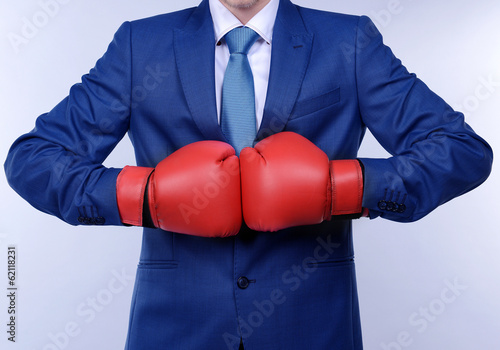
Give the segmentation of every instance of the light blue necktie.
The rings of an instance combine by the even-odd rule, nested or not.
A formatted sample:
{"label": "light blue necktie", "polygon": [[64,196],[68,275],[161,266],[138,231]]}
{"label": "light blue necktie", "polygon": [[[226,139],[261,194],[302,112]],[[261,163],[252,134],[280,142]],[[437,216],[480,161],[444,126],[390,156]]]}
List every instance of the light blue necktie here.
{"label": "light blue necktie", "polygon": [[225,72],[222,91],[221,129],[230,143],[235,149],[238,156],[240,152],[244,147],[251,146],[256,136],[255,98],[253,78],[247,55],[249,50],[259,37],[258,33],[247,27],[240,27],[232,30],[225,35],[225,39],[229,49],[230,55],[229,61]]}

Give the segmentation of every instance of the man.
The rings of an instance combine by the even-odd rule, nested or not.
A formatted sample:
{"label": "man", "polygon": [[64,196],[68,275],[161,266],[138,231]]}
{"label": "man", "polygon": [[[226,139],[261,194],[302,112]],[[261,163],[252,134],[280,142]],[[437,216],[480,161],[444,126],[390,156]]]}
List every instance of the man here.
{"label": "man", "polygon": [[[370,19],[300,8],[285,0],[204,0],[199,7],[129,23],[121,26],[105,55],[59,105],[38,119],[34,130],[15,141],[5,164],[10,185],[37,208],[73,224],[144,225],[143,243],[132,304],[127,349],[362,349],[352,245],[351,219],[365,215],[403,222],[416,221],[443,203],[479,185],[489,174],[492,158],[491,148],[465,124],[461,113],[456,112],[405,69],[385,45]],[[227,84],[239,84],[226,75],[231,60],[246,63],[251,67],[256,131],[244,150],[240,145],[239,124],[233,125],[232,103],[247,96],[227,97]],[[138,167],[107,169],[101,164],[127,131],[135,148]],[[355,159],[366,126],[392,155],[389,159]],[[232,30],[244,24],[258,35],[238,59],[231,59],[229,46]],[[254,36],[246,30],[240,37]]]}

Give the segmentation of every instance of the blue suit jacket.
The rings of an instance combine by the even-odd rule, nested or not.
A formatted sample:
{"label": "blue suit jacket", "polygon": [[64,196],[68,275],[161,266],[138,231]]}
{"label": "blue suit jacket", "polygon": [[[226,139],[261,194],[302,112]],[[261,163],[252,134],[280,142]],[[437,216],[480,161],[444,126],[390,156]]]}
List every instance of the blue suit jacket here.
{"label": "blue suit jacket", "polygon": [[[366,127],[393,156],[387,159],[363,159],[365,178],[364,206],[370,210],[370,216],[405,222],[419,219],[441,204],[479,185],[489,174],[492,158],[491,148],[464,123],[463,114],[454,111],[396,59],[368,18],[331,13],[302,8],[282,0],[275,23],[269,84],[263,119],[256,141],[285,130],[299,133],[315,143],[332,159],[356,158]],[[247,349],[362,349],[350,220],[333,220],[319,225],[293,228],[275,233],[256,233],[244,227],[236,237],[217,239],[201,238],[145,228],[131,311],[127,349],[236,349],[242,336]],[[11,186],[38,209],[57,216],[71,224],[121,225],[116,203],[115,182],[120,169],[104,168],[102,162],[127,132],[134,146],[138,165],[151,167],[182,146],[201,140],[226,140],[217,122],[214,86],[214,32],[207,0],[198,7],[123,24],[105,54],[79,84],[73,86],[68,96],[50,112],[39,117],[35,129],[15,142],[6,161],[6,172]]]}

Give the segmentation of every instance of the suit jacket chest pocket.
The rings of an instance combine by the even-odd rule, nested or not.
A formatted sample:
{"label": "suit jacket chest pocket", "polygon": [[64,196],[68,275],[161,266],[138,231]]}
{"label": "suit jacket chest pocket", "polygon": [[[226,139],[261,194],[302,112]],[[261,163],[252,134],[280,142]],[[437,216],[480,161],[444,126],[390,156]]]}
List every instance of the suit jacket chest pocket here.
{"label": "suit jacket chest pocket", "polygon": [[331,107],[339,103],[340,101],[340,86],[334,89],[318,96],[310,97],[303,99],[297,101],[294,107],[291,115],[290,120],[301,118],[312,115],[317,112],[323,111],[323,110],[327,111]]}

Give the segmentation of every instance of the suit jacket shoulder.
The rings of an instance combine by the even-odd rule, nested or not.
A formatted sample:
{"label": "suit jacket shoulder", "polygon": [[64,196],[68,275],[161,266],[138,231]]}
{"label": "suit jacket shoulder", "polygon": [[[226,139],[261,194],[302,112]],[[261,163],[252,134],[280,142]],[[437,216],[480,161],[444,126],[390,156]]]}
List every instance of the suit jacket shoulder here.
{"label": "suit jacket shoulder", "polygon": [[195,7],[185,9],[169,13],[161,14],[131,21],[131,26],[136,30],[141,31],[151,31],[152,35],[156,34],[158,29],[164,30],[167,29],[182,28],[193,13],[197,8]]}
{"label": "suit jacket shoulder", "polygon": [[307,30],[315,34],[322,34],[320,33],[330,34],[332,31],[337,33],[337,36],[342,36],[356,28],[362,16],[325,11],[297,6],[297,8],[303,20]]}

